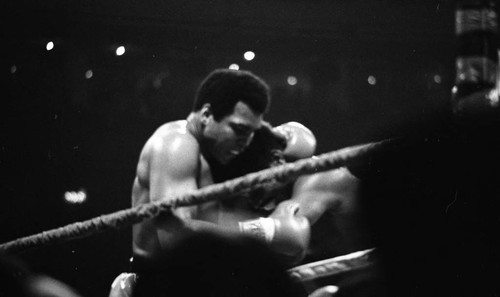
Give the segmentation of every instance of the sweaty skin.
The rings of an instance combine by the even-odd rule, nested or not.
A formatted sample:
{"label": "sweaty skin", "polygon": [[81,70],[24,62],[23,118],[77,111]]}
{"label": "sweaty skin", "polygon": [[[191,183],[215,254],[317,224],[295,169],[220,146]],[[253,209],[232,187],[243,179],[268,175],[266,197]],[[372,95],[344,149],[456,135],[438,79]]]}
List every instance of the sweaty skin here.
{"label": "sweaty skin", "polygon": [[[222,163],[228,162],[234,158],[248,146],[253,136],[253,132],[260,128],[262,119],[260,115],[256,115],[244,104],[240,102],[236,105],[233,113],[216,122],[210,113],[210,107],[204,108],[196,115],[191,114],[188,119],[167,123],[160,127],[145,144],[140,156],[132,191],[132,202],[133,206],[151,202],[167,200],[214,183],[207,156],[215,158]],[[180,207],[158,217],[141,222],[133,226],[133,251],[135,255],[151,259],[159,255],[181,235],[187,231],[238,232],[238,222],[257,218],[263,215],[250,208],[236,208],[226,209],[222,202],[214,201],[188,207]],[[312,226],[326,211],[334,211],[342,222],[343,213],[349,213],[349,209],[354,209],[358,180],[345,169],[339,169],[300,177],[295,183],[292,195],[290,200],[300,204],[298,215],[306,217]]]}
{"label": "sweaty skin", "polygon": [[[253,137],[253,132],[261,127],[262,116],[252,112],[247,105],[240,102],[235,105],[233,113],[216,122],[211,114],[209,106],[203,108],[197,115],[191,114],[188,119],[167,123],[157,129],[146,143],[140,155],[132,191],[132,206],[146,203],[167,200],[214,183],[209,165],[205,156],[210,155],[215,157],[221,163],[228,162],[244,150]],[[171,213],[163,214],[156,218],[143,221],[133,226],[133,253],[144,258],[153,258],[158,255],[172,243],[181,234],[189,230],[195,231],[202,230],[217,232],[236,230],[237,222],[241,217],[237,212],[226,216],[220,211],[219,202],[209,202],[193,206],[175,208]],[[219,225],[218,229],[215,224]]]}
{"label": "sweaty skin", "polygon": [[298,202],[301,206],[299,214],[305,215],[313,225],[323,214],[327,210],[332,210],[338,213],[346,212],[352,209],[356,208],[356,199],[358,195],[359,180],[354,176],[345,168],[330,170],[309,175],[302,176],[296,181],[294,185],[292,201]]}
{"label": "sweaty skin", "polygon": [[[313,227],[313,232],[310,245],[311,256],[323,258],[326,256],[331,257],[371,247],[370,233],[367,223],[366,206],[363,201],[362,186],[362,181],[352,174],[348,169],[343,167],[300,177],[295,183],[291,200],[300,204],[299,215],[305,216]],[[313,254],[319,252],[318,256]]]}
{"label": "sweaty skin", "polygon": [[[200,148],[194,136],[187,130],[187,121],[183,120],[165,124],[158,129],[146,143],[141,153],[137,169],[137,175],[134,181],[132,192],[132,202],[133,206],[156,201],[160,201],[166,197],[178,195],[207,185],[211,183],[211,176],[207,162],[200,152]],[[172,216],[165,216],[134,225],[133,230],[134,237],[133,246],[134,254],[148,258],[153,256],[161,250],[159,237],[163,237],[165,241],[169,241],[176,231],[176,228],[169,228],[169,226],[181,227],[181,221]],[[197,212],[196,206],[187,208],[178,208],[173,212],[180,218],[193,217]],[[162,174],[165,170],[169,173]]]}

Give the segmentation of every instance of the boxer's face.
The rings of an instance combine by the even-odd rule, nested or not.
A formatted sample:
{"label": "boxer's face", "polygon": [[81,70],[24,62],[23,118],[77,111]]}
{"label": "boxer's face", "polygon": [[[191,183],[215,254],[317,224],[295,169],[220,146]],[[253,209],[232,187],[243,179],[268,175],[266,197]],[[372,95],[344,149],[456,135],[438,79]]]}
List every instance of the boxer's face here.
{"label": "boxer's face", "polygon": [[251,141],[255,131],[261,127],[262,121],[262,115],[254,112],[244,103],[240,101],[236,104],[232,113],[217,121],[213,117],[210,110],[202,110],[203,121],[205,126],[203,133],[206,143],[208,152],[221,163],[225,164],[244,151]]}

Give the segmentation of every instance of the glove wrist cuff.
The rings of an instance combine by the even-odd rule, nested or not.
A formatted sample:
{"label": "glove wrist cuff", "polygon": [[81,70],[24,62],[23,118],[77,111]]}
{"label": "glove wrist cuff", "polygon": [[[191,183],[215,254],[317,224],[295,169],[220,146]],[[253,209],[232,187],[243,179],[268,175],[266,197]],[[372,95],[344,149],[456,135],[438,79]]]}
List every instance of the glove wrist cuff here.
{"label": "glove wrist cuff", "polygon": [[251,235],[264,240],[269,243],[273,240],[276,229],[274,219],[262,217],[257,219],[241,222],[239,222],[239,228],[242,233]]}

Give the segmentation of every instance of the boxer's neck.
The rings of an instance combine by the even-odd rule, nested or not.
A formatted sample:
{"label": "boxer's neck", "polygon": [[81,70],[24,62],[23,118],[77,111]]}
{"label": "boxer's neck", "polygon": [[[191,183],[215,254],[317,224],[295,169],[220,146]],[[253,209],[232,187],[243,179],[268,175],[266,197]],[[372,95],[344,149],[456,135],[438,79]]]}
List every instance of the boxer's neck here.
{"label": "boxer's neck", "polygon": [[201,120],[201,116],[199,113],[193,112],[191,113],[190,113],[187,119],[187,125],[186,127],[189,133],[192,134],[199,143],[202,141],[203,130],[203,126]]}

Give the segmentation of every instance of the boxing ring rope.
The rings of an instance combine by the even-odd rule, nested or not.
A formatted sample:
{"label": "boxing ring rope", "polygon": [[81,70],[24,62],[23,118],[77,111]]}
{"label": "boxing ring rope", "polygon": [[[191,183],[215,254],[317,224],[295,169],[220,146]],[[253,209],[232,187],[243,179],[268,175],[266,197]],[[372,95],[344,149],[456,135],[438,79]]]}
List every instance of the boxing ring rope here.
{"label": "boxing ring rope", "polygon": [[271,186],[279,187],[279,183],[285,183],[291,181],[299,176],[334,169],[359,163],[364,158],[369,158],[377,153],[384,152],[401,146],[401,142],[393,139],[392,139],[349,147],[323,154],[312,158],[300,160],[246,175],[238,178],[221,183],[212,185],[162,201],[145,204],[112,213],[99,216],[85,221],[73,223],[68,225],[11,241],[0,245],[0,252],[13,253],[21,252],[31,248],[65,242],[71,239],[79,238],[113,229],[117,229],[138,223],[146,219],[152,218],[177,207],[194,205],[213,200],[235,196],[245,191],[258,189]]}

